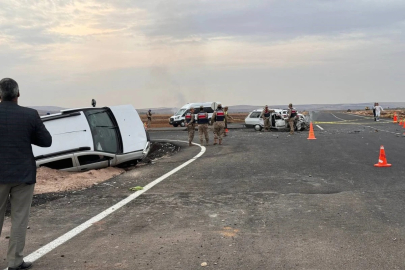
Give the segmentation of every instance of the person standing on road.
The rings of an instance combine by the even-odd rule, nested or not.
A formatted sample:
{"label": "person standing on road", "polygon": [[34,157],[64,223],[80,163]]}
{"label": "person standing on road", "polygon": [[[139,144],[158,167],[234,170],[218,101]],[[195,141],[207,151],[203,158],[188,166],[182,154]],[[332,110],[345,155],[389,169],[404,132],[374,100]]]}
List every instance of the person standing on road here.
{"label": "person standing on road", "polygon": [[[229,120],[234,120],[233,117],[228,114],[228,106],[226,106],[224,107],[225,119],[225,129],[228,129],[228,123],[231,121]],[[227,135],[225,131],[224,136],[228,136]]]}
{"label": "person standing on road", "polygon": [[294,126],[297,116],[297,111],[294,107],[293,109],[293,106],[290,102],[289,106],[288,115],[288,120],[290,128],[290,133],[291,135],[294,134]]}
{"label": "person standing on road", "polygon": [[0,236],[2,230],[6,208],[6,203],[9,198],[11,206],[11,228],[10,237],[7,255],[8,270],[25,269],[29,269],[33,263],[23,261],[23,253],[30,210],[36,178],[36,165],[32,150],[32,144],[42,147],[50,147],[52,143],[52,137],[45,127],[36,110],[18,106],[18,100],[20,94],[17,82],[9,78],[5,78],[0,81],[0,94],[1,98],[0,109],[0,132],[1,136],[0,143]]}
{"label": "person standing on road", "polygon": [[200,110],[197,116],[198,128],[198,129],[200,140],[201,145],[203,145],[204,141],[204,137],[205,137],[206,145],[208,145],[209,141],[208,128],[209,118],[208,113],[204,111],[204,106],[200,106]]}
{"label": "person standing on road", "polygon": [[377,103],[374,103],[373,108],[372,107],[373,111],[374,121],[376,121],[376,111],[375,106],[376,108]]}
{"label": "person standing on road", "polygon": [[186,126],[188,131],[188,136],[189,146],[192,146],[192,142],[194,138],[195,128],[195,119],[194,108],[190,108],[190,111],[186,114],[185,118],[186,122]]}
{"label": "person standing on road", "polygon": [[380,103],[376,103],[375,109],[376,117],[376,121],[379,121],[380,116],[382,111],[384,111],[383,108],[378,104]]}
{"label": "person standing on road", "polygon": [[149,109],[146,115],[147,115],[147,128],[150,128],[152,119],[152,114],[150,109]]}
{"label": "person standing on road", "polygon": [[219,139],[219,145],[223,144],[222,143],[222,141],[225,131],[224,133],[225,125],[225,113],[223,109],[222,111],[222,105],[218,103],[217,110],[213,113],[211,121],[214,123],[214,144],[215,146],[218,142]]}
{"label": "person standing on road", "polygon": [[268,106],[267,104],[261,114],[264,121],[264,126],[265,130],[270,131],[271,131],[270,128],[271,128],[270,121],[271,112],[274,112],[274,110],[269,110]]}

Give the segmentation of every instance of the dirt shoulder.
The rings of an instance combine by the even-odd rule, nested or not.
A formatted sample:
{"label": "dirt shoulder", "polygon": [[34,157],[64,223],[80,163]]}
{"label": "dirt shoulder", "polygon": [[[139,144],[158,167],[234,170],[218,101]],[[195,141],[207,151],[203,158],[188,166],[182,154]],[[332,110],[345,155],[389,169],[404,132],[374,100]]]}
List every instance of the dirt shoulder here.
{"label": "dirt shoulder", "polygon": [[[397,109],[399,110],[385,110],[381,113],[381,117],[385,118],[389,118],[393,119],[394,114],[395,112],[400,119],[405,119],[405,110],[401,109]],[[367,116],[373,116],[373,111],[371,110],[362,110],[360,111],[351,111],[352,114]]]}
{"label": "dirt shoulder", "polygon": [[40,167],[37,171],[37,183],[35,187],[34,194],[55,193],[72,191],[85,189],[94,185],[97,185],[125,172],[132,170],[138,167],[153,163],[153,161],[160,158],[171,154],[179,150],[179,147],[169,143],[159,142],[155,142],[151,144],[151,149],[147,157],[141,162],[137,166],[124,168],[110,167],[97,170],[92,170],[84,172],[69,172],[51,169],[46,167]]}

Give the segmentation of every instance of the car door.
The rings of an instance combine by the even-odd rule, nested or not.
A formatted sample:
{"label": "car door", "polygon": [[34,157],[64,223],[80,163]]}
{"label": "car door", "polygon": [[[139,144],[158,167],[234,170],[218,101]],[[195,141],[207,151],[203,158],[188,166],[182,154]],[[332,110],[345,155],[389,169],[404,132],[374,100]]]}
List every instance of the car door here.
{"label": "car door", "polygon": [[272,117],[274,117],[274,127],[278,129],[285,128],[286,126],[286,122],[282,115],[279,113],[273,113]]}
{"label": "car door", "polygon": [[85,152],[75,153],[74,156],[76,164],[78,164],[77,169],[77,171],[85,171],[104,168],[112,166],[114,166],[116,162],[116,155],[114,154],[101,152],[87,151]]}

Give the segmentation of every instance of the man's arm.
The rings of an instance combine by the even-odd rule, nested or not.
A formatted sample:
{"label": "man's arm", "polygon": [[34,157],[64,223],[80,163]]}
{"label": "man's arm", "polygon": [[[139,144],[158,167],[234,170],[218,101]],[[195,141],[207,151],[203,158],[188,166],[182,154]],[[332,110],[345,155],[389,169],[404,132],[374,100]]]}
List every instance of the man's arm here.
{"label": "man's arm", "polygon": [[42,121],[37,112],[36,111],[34,127],[34,131],[31,138],[31,143],[40,147],[50,147],[52,144],[52,137],[49,132],[46,128]]}

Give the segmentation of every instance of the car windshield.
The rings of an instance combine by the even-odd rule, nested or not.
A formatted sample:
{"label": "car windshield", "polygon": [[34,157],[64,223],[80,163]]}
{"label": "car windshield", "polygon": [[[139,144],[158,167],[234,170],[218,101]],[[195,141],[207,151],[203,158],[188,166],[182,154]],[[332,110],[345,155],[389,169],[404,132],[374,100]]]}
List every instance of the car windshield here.
{"label": "car windshield", "polygon": [[179,116],[183,115],[186,110],[187,109],[181,109],[174,115]]}
{"label": "car windshield", "polygon": [[95,151],[101,151],[111,153],[117,153],[119,150],[118,138],[117,131],[117,127],[113,123],[109,115],[107,110],[103,109],[96,109],[94,110],[90,110],[84,112],[89,123],[93,138]]}

